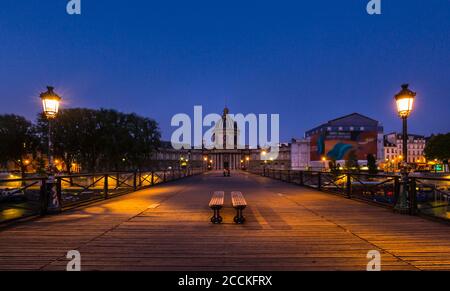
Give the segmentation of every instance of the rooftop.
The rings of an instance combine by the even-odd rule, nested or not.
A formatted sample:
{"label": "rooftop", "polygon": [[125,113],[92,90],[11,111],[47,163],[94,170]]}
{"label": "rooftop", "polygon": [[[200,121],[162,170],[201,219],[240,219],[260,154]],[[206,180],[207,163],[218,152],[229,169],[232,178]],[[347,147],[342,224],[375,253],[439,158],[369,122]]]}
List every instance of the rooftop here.
{"label": "rooftop", "polygon": [[381,123],[376,120],[359,113],[352,113],[347,115],[330,120],[326,123],[320,125],[308,131],[304,134],[307,136],[325,128],[331,128],[334,130],[341,128],[345,131],[351,131],[355,130],[364,131],[379,131],[379,132],[383,130]]}

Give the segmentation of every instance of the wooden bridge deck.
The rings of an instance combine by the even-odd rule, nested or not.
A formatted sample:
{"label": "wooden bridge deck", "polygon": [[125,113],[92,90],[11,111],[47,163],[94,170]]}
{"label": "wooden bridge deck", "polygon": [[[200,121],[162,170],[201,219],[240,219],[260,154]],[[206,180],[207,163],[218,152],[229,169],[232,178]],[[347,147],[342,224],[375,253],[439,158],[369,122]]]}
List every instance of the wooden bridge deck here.
{"label": "wooden bridge deck", "polygon": [[[450,270],[450,230],[448,226],[416,217],[397,215],[386,209],[296,186],[248,174],[235,174],[230,178],[221,177],[220,173],[209,173],[204,175],[159,186],[57,215],[21,223],[0,231],[0,270],[65,270],[67,262],[66,253],[70,250],[80,250],[82,270],[336,270],[365,270],[367,262],[366,255],[369,250],[379,250],[382,254],[382,270]],[[222,214],[225,223],[215,226],[209,222],[212,212],[208,207],[208,202],[214,190],[226,190],[225,208]],[[245,225],[236,225],[232,223],[234,212],[230,206],[230,191],[242,191],[249,205],[244,213],[248,219]]]}

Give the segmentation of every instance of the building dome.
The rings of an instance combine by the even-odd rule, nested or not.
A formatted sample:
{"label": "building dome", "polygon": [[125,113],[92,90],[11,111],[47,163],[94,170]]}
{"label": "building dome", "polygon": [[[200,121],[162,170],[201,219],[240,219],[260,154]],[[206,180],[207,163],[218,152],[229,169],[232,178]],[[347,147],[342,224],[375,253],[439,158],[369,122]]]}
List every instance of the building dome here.
{"label": "building dome", "polygon": [[214,139],[216,147],[219,147],[221,143],[225,148],[235,147],[237,143],[237,137],[239,134],[239,130],[234,119],[229,116],[229,109],[225,106],[222,117],[217,121],[214,130]]}
{"label": "building dome", "polygon": [[221,119],[218,120],[215,126],[215,131],[218,130],[234,130],[235,124],[235,120],[232,118],[228,116],[224,115]]}

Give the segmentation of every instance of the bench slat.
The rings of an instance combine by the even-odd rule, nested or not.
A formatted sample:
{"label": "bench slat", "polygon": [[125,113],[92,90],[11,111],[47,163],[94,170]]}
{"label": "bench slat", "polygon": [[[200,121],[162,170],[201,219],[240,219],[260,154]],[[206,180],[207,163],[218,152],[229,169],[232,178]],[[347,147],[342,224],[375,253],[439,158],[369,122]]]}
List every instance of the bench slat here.
{"label": "bench slat", "polygon": [[241,192],[237,191],[235,191],[231,192],[231,194],[233,207],[246,207],[247,205],[247,203]]}
{"label": "bench slat", "polygon": [[231,192],[232,203],[237,212],[236,216],[234,218],[234,222],[238,224],[242,224],[245,222],[245,218],[242,213],[245,208],[246,208],[247,204],[245,199],[241,192],[237,191],[232,191],[234,192]]}
{"label": "bench slat", "polygon": [[224,202],[224,191],[215,191],[210,201],[209,206],[210,207],[212,207],[223,206]]}

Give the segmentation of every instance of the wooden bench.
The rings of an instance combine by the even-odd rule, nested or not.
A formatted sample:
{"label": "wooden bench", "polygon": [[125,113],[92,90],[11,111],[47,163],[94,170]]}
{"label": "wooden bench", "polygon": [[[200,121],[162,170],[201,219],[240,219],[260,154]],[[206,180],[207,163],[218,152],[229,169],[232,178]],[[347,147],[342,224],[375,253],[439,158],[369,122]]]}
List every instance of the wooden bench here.
{"label": "wooden bench", "polygon": [[224,192],[222,191],[215,191],[209,203],[209,207],[214,210],[214,214],[212,218],[211,216],[211,222],[215,224],[218,224],[222,222],[222,217],[221,217],[219,212],[222,207],[223,207],[224,201]]}
{"label": "wooden bench", "polygon": [[241,224],[245,222],[245,218],[243,215],[243,209],[245,209],[247,205],[247,203],[242,193],[238,191],[233,191],[232,193],[231,191],[231,196],[233,208],[235,208],[237,212],[236,216],[234,218],[234,222],[238,224]]}

